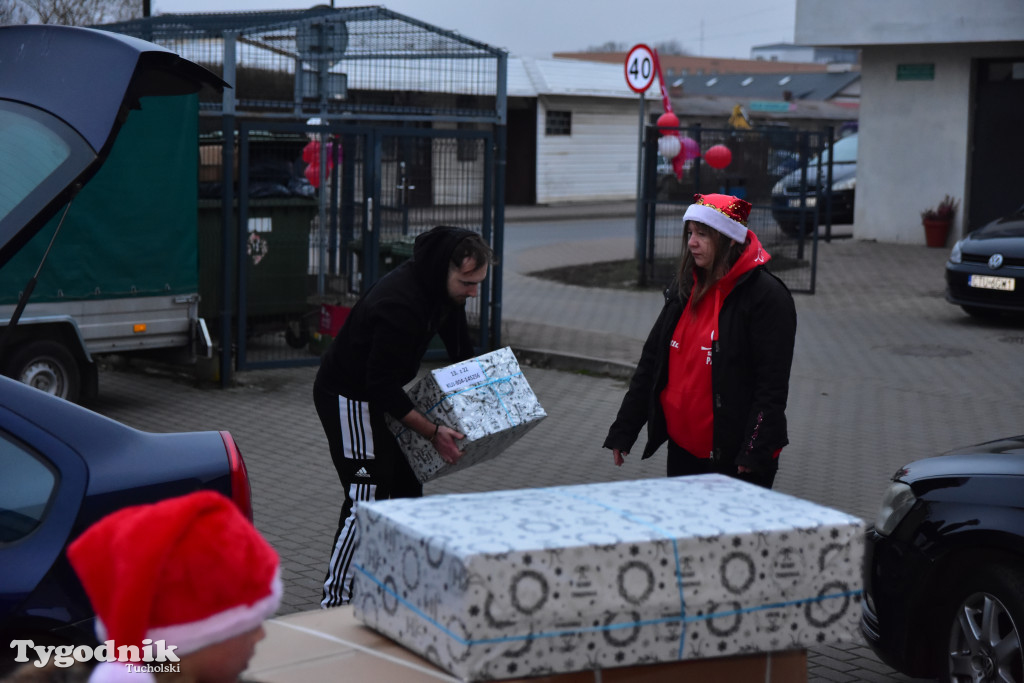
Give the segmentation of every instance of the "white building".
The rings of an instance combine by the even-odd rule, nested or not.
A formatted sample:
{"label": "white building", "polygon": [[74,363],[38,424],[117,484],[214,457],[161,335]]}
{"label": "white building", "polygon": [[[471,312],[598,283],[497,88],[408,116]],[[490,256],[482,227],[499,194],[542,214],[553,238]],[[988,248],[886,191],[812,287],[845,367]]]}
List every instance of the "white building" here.
{"label": "white building", "polygon": [[858,48],[861,52],[861,83],[857,185],[854,237],[920,245],[925,240],[919,212],[936,204],[947,194],[962,200],[951,240],[1024,203],[1024,2],[1020,0],[908,0],[880,4],[874,0],[797,0],[795,40],[801,44]]}
{"label": "white building", "polygon": [[[508,153],[506,201],[510,204],[543,204],[602,199],[632,199],[636,197],[638,152],[640,136],[641,98],[627,86],[623,64],[607,64],[561,59],[538,59],[509,57],[507,85],[508,107]],[[662,112],[659,86],[656,81],[645,94],[647,112]]]}

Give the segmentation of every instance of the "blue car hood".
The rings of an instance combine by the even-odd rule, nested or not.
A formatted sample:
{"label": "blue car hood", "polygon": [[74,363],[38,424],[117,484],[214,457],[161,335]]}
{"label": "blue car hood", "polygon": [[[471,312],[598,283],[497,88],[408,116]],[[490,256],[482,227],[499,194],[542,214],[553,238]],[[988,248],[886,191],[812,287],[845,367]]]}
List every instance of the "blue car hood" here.
{"label": "blue car hood", "polygon": [[967,476],[1024,476],[1024,434],[988,442],[954,450],[941,455],[912,462],[902,468],[894,478],[909,483],[925,479],[940,478],[953,478]]}

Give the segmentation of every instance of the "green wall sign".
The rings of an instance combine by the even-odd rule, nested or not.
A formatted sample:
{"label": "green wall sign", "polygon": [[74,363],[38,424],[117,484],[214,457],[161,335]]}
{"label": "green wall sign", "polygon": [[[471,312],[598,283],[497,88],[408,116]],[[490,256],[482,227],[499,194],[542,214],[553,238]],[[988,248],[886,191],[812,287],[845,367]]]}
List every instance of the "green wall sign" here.
{"label": "green wall sign", "polygon": [[935,67],[934,63],[925,63],[921,64],[897,64],[897,80],[934,80],[935,76]]}
{"label": "green wall sign", "polygon": [[750,111],[765,112],[788,112],[791,108],[790,103],[785,101],[752,101],[749,105]]}

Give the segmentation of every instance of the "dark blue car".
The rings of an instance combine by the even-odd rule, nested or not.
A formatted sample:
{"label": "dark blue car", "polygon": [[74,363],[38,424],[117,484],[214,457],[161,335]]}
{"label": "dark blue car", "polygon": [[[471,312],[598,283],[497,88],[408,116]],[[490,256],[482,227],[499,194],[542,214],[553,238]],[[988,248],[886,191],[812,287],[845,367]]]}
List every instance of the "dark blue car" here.
{"label": "dark blue car", "polygon": [[[214,489],[230,497],[251,520],[252,514],[248,477],[238,446],[225,431],[167,434],[142,432],[11,379],[0,377],[0,676],[15,654],[7,648],[12,639],[32,639],[39,643],[94,643],[92,607],[64,556],[66,545],[96,520],[122,507],[151,502],[201,489]],[[101,31],[55,25],[0,26],[0,218],[0,268],[100,169],[129,111],[138,106],[139,98],[195,92],[205,84],[221,88],[224,82],[206,70],[157,45]],[[4,352],[0,335],[0,358]]]}
{"label": "dark blue car", "polygon": [[[857,132],[838,139],[831,148],[820,155],[821,178],[819,178],[819,157],[809,159],[806,169],[796,168],[779,179],[772,190],[772,216],[784,233],[791,236],[813,234],[817,225],[822,225],[829,221],[833,224],[849,224],[853,222],[855,198],[858,137]],[[831,186],[828,182],[828,168],[831,160]]]}
{"label": "dark blue car", "polygon": [[977,318],[994,318],[1009,314],[1019,317],[1024,313],[1024,204],[1014,212],[1001,217],[970,233],[953,246],[945,268],[946,300],[960,306],[967,313]]}
{"label": "dark blue car", "polygon": [[100,518],[120,508],[184,494],[206,487],[229,495],[251,520],[252,514],[248,476],[238,448],[228,431],[216,431],[166,434],[142,432],[11,379],[0,376],[0,602],[0,651],[13,639],[91,642],[93,630],[91,606],[63,553],[67,544]]}
{"label": "dark blue car", "polygon": [[907,675],[964,683],[1024,681],[1024,434],[951,451],[942,455],[909,463],[895,473],[885,493],[876,523],[867,531],[864,573],[864,598],[861,627],[865,639],[885,663]]}

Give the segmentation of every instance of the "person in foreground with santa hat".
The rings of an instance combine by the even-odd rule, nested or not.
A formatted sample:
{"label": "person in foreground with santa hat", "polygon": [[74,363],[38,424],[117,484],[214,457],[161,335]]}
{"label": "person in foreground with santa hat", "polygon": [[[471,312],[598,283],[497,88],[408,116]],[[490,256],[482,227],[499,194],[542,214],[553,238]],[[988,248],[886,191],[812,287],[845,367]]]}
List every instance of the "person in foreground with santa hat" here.
{"label": "person in foreground with santa hat", "polygon": [[262,623],[278,609],[283,591],[278,555],[230,499],[214,491],[205,490],[151,504],[123,508],[96,522],[67,547],[67,555],[95,610],[98,647],[78,646],[73,653],[53,650],[42,663],[31,646],[24,649],[35,662],[21,666],[9,681],[81,681],[92,683],[183,681],[191,683],[234,683],[247,667],[256,645],[265,635]]}
{"label": "person in foreground with santa hat", "polygon": [[765,267],[771,258],[754,232],[746,228],[752,204],[729,194],[697,194],[683,216],[685,239],[677,276],[665,293],[665,304],[643,347],[642,356],[603,446],[613,451],[613,462],[620,467],[635,443],[642,427],[647,424],[647,441],[641,458],[648,458],[667,440],[667,476],[719,472],[770,488],[775,479],[780,451],[788,443],[786,409],[797,321],[793,298],[787,287]]}

